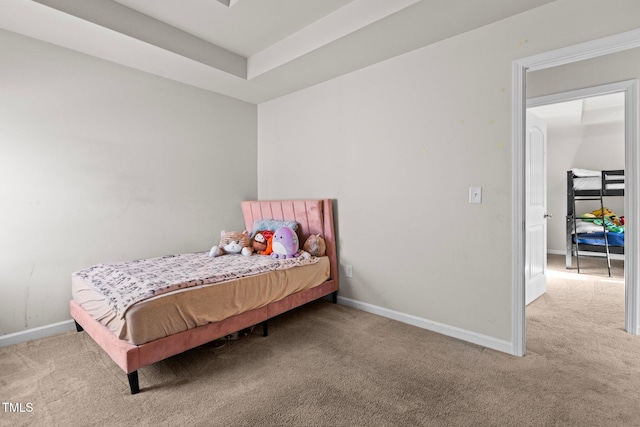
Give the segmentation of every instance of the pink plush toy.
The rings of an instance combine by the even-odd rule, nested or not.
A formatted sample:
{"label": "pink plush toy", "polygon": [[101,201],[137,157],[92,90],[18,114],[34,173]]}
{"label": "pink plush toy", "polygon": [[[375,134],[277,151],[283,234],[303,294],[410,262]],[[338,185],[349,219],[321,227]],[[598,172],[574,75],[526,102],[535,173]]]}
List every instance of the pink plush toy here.
{"label": "pink plush toy", "polygon": [[275,231],[272,240],[272,252],[271,256],[275,258],[291,258],[299,256],[299,241],[295,232],[289,228],[285,227],[281,227]]}

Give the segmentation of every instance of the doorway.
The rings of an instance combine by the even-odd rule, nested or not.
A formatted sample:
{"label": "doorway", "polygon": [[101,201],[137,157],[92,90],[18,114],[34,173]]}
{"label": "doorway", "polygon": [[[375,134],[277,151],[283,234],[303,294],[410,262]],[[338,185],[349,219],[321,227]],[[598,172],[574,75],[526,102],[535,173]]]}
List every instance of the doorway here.
{"label": "doorway", "polygon": [[[545,122],[548,136],[546,177],[547,183],[547,211],[554,216],[547,220],[548,236],[548,243],[545,249],[546,253],[565,256],[567,261],[567,269],[575,269],[577,262],[571,255],[569,237],[572,231],[571,224],[567,223],[567,171],[578,169],[598,172],[602,170],[620,170],[625,168],[625,92],[608,92],[614,88],[605,85],[588,88],[577,93],[565,92],[546,97],[527,99],[527,110]],[[605,197],[604,201],[607,208],[619,218],[624,216],[624,197]],[[598,210],[601,206],[596,200],[578,202],[576,207],[580,214]],[[604,256],[600,259],[606,259],[603,253],[588,252],[584,255]],[[623,255],[611,254],[612,259],[624,259]]]}
{"label": "doorway", "polygon": [[[629,32],[514,61],[513,66],[513,139],[514,143],[512,155],[513,173],[513,204],[512,243],[513,247],[512,316],[512,355],[523,356],[526,351],[525,306],[524,296],[525,284],[525,223],[526,211],[524,199],[525,165],[524,147],[526,98],[525,88],[528,71],[540,70],[625,50],[640,47],[640,29]],[[627,285],[625,291],[625,328],[630,333],[637,334],[640,321],[638,295],[640,294],[638,276],[638,227],[637,190],[640,186],[639,180],[640,164],[638,144],[638,109],[637,102],[638,84],[636,80],[619,83],[617,90],[625,93],[626,106],[625,113],[625,160],[626,182],[625,215],[629,222],[626,232],[625,253],[626,251],[625,274]]]}
{"label": "doorway", "polygon": [[[622,170],[625,166],[625,92],[610,92],[614,87],[605,85],[588,88],[577,93],[565,92],[527,100],[527,130],[533,125],[528,121],[534,118],[543,122],[548,141],[545,162],[546,194],[548,217],[545,223],[548,234],[543,254],[545,262],[545,281],[556,282],[596,280],[624,285],[624,255],[611,254],[609,258],[602,252],[580,252],[580,262],[573,252],[573,223],[566,220],[569,208],[568,188],[567,171],[592,171],[599,175],[601,170]],[[604,197],[604,205],[618,217],[608,217],[619,222],[619,218],[624,218],[624,197]],[[600,203],[593,198],[575,204],[578,215],[582,215],[600,209]],[[591,226],[600,233],[603,229],[594,224],[585,222],[579,224],[582,229]],[[620,239],[623,233],[610,240],[611,244]],[[525,293],[530,294],[529,282]],[[612,245],[611,252],[619,252]],[[615,268],[608,268],[611,261]]]}

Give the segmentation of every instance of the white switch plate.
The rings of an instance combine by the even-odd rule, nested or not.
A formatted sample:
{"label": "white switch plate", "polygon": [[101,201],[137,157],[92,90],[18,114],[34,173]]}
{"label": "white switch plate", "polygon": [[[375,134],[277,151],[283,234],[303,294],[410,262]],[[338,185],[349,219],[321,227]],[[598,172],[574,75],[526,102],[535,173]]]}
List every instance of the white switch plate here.
{"label": "white switch plate", "polygon": [[345,265],[345,274],[347,278],[352,278],[353,272],[352,265]]}
{"label": "white switch plate", "polygon": [[473,203],[478,204],[482,203],[482,187],[470,187],[469,190],[469,203]]}

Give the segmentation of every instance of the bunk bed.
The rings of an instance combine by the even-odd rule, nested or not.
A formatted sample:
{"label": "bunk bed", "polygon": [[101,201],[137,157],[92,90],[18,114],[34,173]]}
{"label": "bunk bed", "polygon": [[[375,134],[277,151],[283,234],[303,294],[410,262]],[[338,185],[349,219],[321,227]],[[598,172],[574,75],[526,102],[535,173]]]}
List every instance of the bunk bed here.
{"label": "bunk bed", "polygon": [[[602,256],[606,258],[609,275],[611,274],[610,254],[624,254],[624,234],[623,229],[611,227],[611,223],[605,213],[604,198],[609,197],[624,197],[625,187],[624,170],[613,170],[593,171],[581,169],[573,169],[567,172],[567,205],[566,228],[566,269],[572,269],[572,257],[575,256],[578,273],[580,273],[580,256],[587,256],[591,253],[597,256]],[[579,206],[583,201],[595,201],[600,203],[600,215],[586,216],[580,213]]]}

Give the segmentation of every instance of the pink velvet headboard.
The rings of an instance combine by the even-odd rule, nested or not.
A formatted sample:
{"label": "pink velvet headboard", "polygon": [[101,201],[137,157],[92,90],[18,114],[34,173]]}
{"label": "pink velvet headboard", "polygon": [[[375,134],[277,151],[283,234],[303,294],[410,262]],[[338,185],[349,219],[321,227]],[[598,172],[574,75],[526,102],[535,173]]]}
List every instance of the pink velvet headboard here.
{"label": "pink velvet headboard", "polygon": [[336,241],[331,198],[318,200],[294,200],[272,201],[243,201],[241,205],[246,229],[251,232],[255,221],[261,219],[294,220],[299,224],[300,245],[301,247],[311,234],[320,234],[325,240],[327,248],[326,255],[330,258],[331,270],[331,279],[338,281]]}

